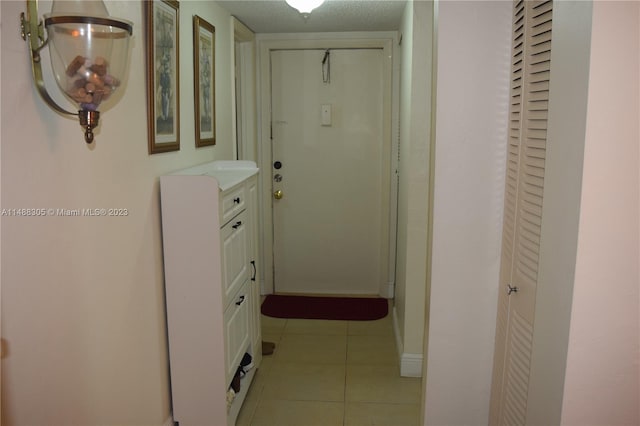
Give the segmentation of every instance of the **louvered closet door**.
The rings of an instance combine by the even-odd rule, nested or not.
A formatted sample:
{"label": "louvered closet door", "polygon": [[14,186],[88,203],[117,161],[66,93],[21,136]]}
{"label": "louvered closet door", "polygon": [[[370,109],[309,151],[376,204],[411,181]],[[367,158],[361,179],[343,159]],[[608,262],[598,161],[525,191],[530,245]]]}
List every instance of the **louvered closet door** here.
{"label": "louvered closet door", "polygon": [[[499,294],[490,417],[490,424],[511,425],[526,424],[526,415],[538,267],[543,193],[550,69],[552,10],[553,2],[549,1],[515,1],[513,13],[511,95],[506,185],[500,282],[501,290]],[[509,285],[518,289],[508,294]]]}

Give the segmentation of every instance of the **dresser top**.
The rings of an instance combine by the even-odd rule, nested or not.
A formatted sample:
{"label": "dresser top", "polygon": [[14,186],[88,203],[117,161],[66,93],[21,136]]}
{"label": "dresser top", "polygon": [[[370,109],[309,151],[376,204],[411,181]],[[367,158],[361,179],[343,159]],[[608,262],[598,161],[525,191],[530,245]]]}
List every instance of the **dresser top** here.
{"label": "dresser top", "polygon": [[259,170],[255,162],[242,160],[218,160],[177,171],[170,174],[174,176],[180,175],[195,176],[210,176],[216,179],[221,191],[227,190],[248,178],[258,173]]}

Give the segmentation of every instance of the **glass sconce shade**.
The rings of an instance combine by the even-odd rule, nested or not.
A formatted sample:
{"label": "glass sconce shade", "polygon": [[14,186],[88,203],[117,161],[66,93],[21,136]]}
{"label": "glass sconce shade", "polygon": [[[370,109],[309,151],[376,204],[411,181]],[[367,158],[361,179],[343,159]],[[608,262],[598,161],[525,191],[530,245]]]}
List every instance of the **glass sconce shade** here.
{"label": "glass sconce shade", "polygon": [[[53,2],[52,14],[45,15],[44,22],[47,32],[53,71],[58,85],[67,98],[78,105],[81,110],[97,111],[98,107],[107,102],[119,85],[127,69],[130,36],[132,32],[132,24],[127,21],[109,17],[102,1],[62,2]],[[64,4],[65,12],[56,12],[60,4]],[[83,8],[86,10],[73,10],[77,3],[77,9]]]}
{"label": "glass sconce shade", "polygon": [[[54,0],[51,13],[45,16],[44,22],[39,20],[37,0],[27,0],[27,11],[20,15],[21,36],[29,45],[34,84],[45,103],[59,114],[77,116],[81,126],[85,131],[85,142],[92,143],[94,138],[93,130],[98,126],[100,114],[98,108],[108,103],[117,87],[126,76],[129,54],[129,40],[132,33],[132,23],[126,20],[110,17],[102,0]],[[49,94],[45,86],[40,51],[49,44],[52,68],[57,84],[66,97],[79,107],[77,113],[71,112],[60,106]],[[44,34],[44,27],[47,31],[46,41]]]}

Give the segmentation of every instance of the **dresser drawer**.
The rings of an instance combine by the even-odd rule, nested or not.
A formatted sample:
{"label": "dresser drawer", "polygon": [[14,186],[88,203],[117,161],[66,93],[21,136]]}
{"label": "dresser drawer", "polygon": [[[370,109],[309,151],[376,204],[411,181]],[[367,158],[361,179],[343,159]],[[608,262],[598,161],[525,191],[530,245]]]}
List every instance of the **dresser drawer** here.
{"label": "dresser drawer", "polygon": [[249,228],[247,220],[247,213],[244,211],[235,217],[220,230],[222,262],[222,284],[223,306],[229,305],[233,296],[241,285],[249,278],[249,269],[250,265],[249,252]]}
{"label": "dresser drawer", "polygon": [[246,207],[247,194],[246,185],[242,184],[225,191],[222,195],[222,199],[220,205],[220,221],[221,225],[225,224],[235,216],[239,212],[245,209]]}
{"label": "dresser drawer", "polygon": [[233,303],[230,303],[224,313],[223,321],[224,325],[225,351],[225,383],[230,384],[243,357],[248,348],[250,340],[249,333],[249,309],[251,305],[250,296],[248,292],[248,284],[246,281],[240,288],[238,292],[233,295]]}

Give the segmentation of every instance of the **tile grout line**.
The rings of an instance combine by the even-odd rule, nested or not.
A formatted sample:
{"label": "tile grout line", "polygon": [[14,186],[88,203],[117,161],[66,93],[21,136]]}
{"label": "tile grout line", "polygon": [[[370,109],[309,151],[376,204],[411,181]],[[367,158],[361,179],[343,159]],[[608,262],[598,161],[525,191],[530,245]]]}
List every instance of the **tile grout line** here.
{"label": "tile grout line", "polygon": [[344,362],[344,369],[343,392],[343,403],[342,426],[346,426],[346,408],[347,404],[346,397],[346,392],[347,370],[347,364],[349,349],[349,321],[347,321],[346,334],[346,346]]}

